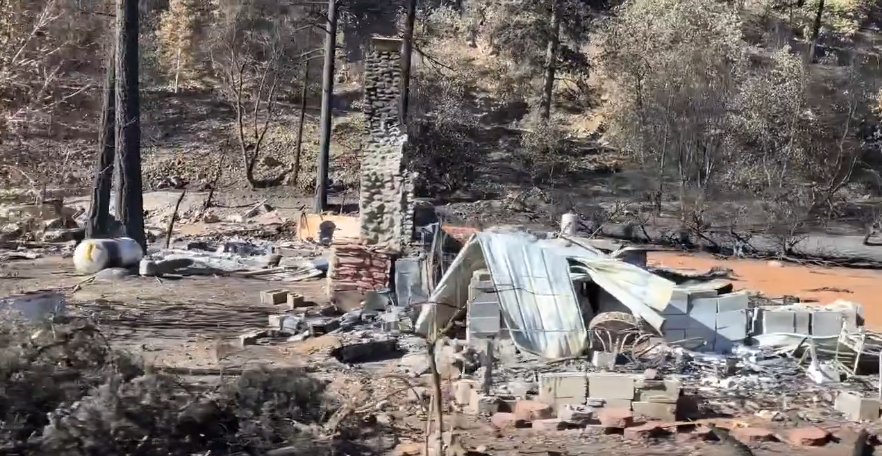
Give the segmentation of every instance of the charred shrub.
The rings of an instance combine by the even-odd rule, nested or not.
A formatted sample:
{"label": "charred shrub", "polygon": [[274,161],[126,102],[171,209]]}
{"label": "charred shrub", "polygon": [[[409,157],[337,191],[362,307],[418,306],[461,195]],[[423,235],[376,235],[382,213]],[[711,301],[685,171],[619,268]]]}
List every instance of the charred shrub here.
{"label": "charred shrub", "polygon": [[91,390],[104,383],[108,377],[115,376],[127,380],[143,374],[139,361],[123,353],[112,350],[96,327],[90,324],[37,326],[11,320],[0,323],[0,423],[0,441],[12,444],[19,444],[41,434],[44,426],[49,424],[48,414],[60,406],[80,400]]}

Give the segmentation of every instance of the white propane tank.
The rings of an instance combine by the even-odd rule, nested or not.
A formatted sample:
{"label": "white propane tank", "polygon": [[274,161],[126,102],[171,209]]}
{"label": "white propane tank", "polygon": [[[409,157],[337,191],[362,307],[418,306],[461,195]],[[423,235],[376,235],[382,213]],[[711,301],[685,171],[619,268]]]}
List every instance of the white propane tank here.
{"label": "white propane tank", "polygon": [[579,215],[572,213],[564,213],[561,218],[561,234],[575,236],[579,225]]}
{"label": "white propane tank", "polygon": [[74,265],[77,271],[84,274],[94,274],[104,269],[116,267],[128,267],[138,264],[143,257],[143,252],[139,244],[131,238],[118,238],[116,239],[91,239],[85,240],[78,245],[73,254]]}

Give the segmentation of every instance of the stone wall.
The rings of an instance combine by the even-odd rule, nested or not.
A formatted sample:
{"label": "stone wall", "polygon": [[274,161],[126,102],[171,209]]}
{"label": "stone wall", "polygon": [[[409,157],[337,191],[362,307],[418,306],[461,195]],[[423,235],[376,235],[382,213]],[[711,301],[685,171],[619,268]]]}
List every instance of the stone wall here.
{"label": "stone wall", "polygon": [[329,262],[328,283],[328,293],[333,303],[339,308],[346,311],[360,307],[361,302],[367,292],[389,287],[395,253],[375,249],[359,245],[341,245],[332,247]]}
{"label": "stone wall", "polygon": [[407,136],[399,121],[400,79],[400,39],[374,37],[371,42],[371,48],[365,61],[365,99],[364,108],[369,138],[361,166],[360,211],[361,235],[366,244],[379,245],[399,252],[411,239],[413,234],[413,177],[406,169],[405,155]]}

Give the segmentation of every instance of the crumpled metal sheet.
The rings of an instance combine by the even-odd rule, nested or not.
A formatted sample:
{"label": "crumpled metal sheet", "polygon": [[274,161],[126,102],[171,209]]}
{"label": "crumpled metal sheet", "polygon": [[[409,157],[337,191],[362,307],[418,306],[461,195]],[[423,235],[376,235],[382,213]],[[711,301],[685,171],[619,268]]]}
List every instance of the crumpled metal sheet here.
{"label": "crumpled metal sheet", "polygon": [[[587,273],[593,280],[637,314],[642,316],[655,326],[665,320],[658,312],[669,300],[675,284],[639,268],[610,257],[593,248],[560,240],[539,240],[525,232],[491,233],[476,233],[467,243],[433,292],[418,318],[416,329],[426,335],[433,322],[442,325],[466,302],[471,274],[478,269],[489,269],[497,291],[504,320],[516,345],[522,350],[547,358],[555,359],[581,354],[588,346],[588,337],[573,282],[575,276]],[[572,269],[572,264],[581,266]]]}

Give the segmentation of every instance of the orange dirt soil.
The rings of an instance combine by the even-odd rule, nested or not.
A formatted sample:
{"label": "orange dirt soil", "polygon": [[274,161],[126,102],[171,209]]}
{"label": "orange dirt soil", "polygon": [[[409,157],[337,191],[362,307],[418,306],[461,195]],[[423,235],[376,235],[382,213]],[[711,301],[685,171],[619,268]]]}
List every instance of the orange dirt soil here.
{"label": "orange dirt soil", "polygon": [[816,301],[821,304],[829,304],[839,299],[855,302],[864,305],[866,325],[877,330],[882,329],[882,304],[876,301],[882,299],[882,271],[863,270],[844,268],[802,266],[794,264],[754,260],[719,260],[707,255],[689,254],[669,252],[649,252],[649,265],[704,272],[713,267],[727,268],[734,271],[731,277],[736,290],[748,290],[757,291],[770,298],[777,298],[787,295],[797,296],[806,301]]}

